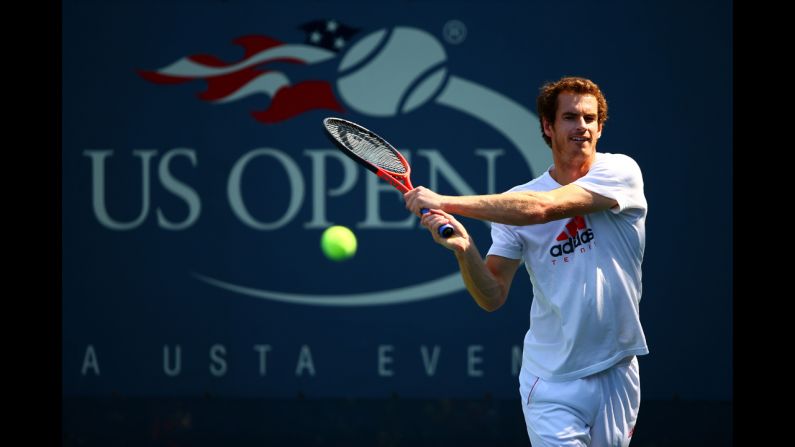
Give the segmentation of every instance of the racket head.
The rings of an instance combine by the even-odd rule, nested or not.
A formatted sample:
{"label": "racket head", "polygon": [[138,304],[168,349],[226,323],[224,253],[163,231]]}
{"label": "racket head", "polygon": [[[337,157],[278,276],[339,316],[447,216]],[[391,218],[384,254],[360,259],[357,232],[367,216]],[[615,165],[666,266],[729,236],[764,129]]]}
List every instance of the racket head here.
{"label": "racket head", "polygon": [[323,122],[326,133],[333,142],[347,155],[354,160],[373,172],[380,175],[379,170],[394,176],[408,179],[410,175],[410,166],[400,152],[380,136],[360,125],[344,119],[335,117],[326,117]]}
{"label": "racket head", "polygon": [[[377,134],[356,123],[336,117],[327,117],[323,121],[325,131],[330,140],[344,153],[352,159],[390,183],[400,191],[404,193],[413,188],[410,179],[410,165],[398,150]],[[441,237],[448,238],[454,234],[454,230],[450,224],[445,224],[437,230]],[[430,211],[426,209],[421,209],[422,215]]]}

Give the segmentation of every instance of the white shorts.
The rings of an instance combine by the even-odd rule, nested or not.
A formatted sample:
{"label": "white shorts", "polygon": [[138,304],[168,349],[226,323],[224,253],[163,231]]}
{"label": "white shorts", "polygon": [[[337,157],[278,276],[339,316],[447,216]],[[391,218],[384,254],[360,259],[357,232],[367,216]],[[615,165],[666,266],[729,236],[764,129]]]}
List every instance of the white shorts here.
{"label": "white shorts", "polygon": [[562,446],[621,447],[629,445],[637,418],[640,402],[640,386],[638,362],[636,356],[630,356],[604,371],[576,380],[564,382],[549,382],[532,375],[523,368],[520,377],[520,393],[522,400],[524,417],[532,447]]}

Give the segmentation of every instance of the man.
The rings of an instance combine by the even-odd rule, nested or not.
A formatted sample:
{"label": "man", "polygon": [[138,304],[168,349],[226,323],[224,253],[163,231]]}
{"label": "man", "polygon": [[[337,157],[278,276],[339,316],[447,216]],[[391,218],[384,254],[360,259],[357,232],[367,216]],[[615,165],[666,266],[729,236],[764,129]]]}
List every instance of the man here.
{"label": "man", "polygon": [[[639,303],[641,295],[641,265],[645,243],[645,221],[647,209],[641,172],[636,162],[626,155],[595,152],[607,115],[607,104],[598,86],[588,79],[569,77],[542,86],[537,103],[543,137],[552,150],[554,164],[540,176],[501,195],[443,196],[421,186],[403,195],[408,209],[417,214],[422,207],[432,210],[421,218],[421,224],[429,229],[435,241],[454,252],[469,293],[484,310],[495,311],[506,301],[513,277],[523,261],[534,285],[530,327],[525,336],[520,380],[520,393],[529,437],[533,447],[569,445],[584,446],[628,446],[641,402],[637,356],[649,353],[639,318]],[[484,262],[470,235],[453,214],[492,221],[492,245]],[[446,240],[438,236],[437,228],[448,222],[454,227],[455,235]]]}

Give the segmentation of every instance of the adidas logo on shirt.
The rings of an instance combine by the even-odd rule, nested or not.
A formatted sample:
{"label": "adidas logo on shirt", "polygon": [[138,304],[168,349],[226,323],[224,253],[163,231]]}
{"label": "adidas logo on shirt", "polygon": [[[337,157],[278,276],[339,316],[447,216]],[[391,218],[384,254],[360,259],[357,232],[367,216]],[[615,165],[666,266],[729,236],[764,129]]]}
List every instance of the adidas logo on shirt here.
{"label": "adidas logo on shirt", "polygon": [[585,219],[581,216],[575,216],[566,224],[565,229],[557,236],[556,241],[564,242],[560,244],[554,245],[550,248],[550,254],[554,257],[560,257],[560,256],[574,253],[577,248],[580,247],[581,252],[585,252],[585,248],[579,246],[590,243],[594,239],[594,235],[592,229],[587,229]]}

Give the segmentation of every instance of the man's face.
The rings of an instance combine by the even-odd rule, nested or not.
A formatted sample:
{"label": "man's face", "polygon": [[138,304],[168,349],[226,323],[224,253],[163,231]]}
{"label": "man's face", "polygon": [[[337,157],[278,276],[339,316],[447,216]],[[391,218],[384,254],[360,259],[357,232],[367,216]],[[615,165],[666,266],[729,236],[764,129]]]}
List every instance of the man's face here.
{"label": "man's face", "polygon": [[598,122],[598,103],[596,97],[590,94],[578,94],[570,92],[561,92],[558,97],[558,106],[554,123],[550,123],[544,120],[544,133],[551,138],[553,152],[567,158],[579,155],[591,156],[595,152],[598,139],[601,135],[602,126]]}

